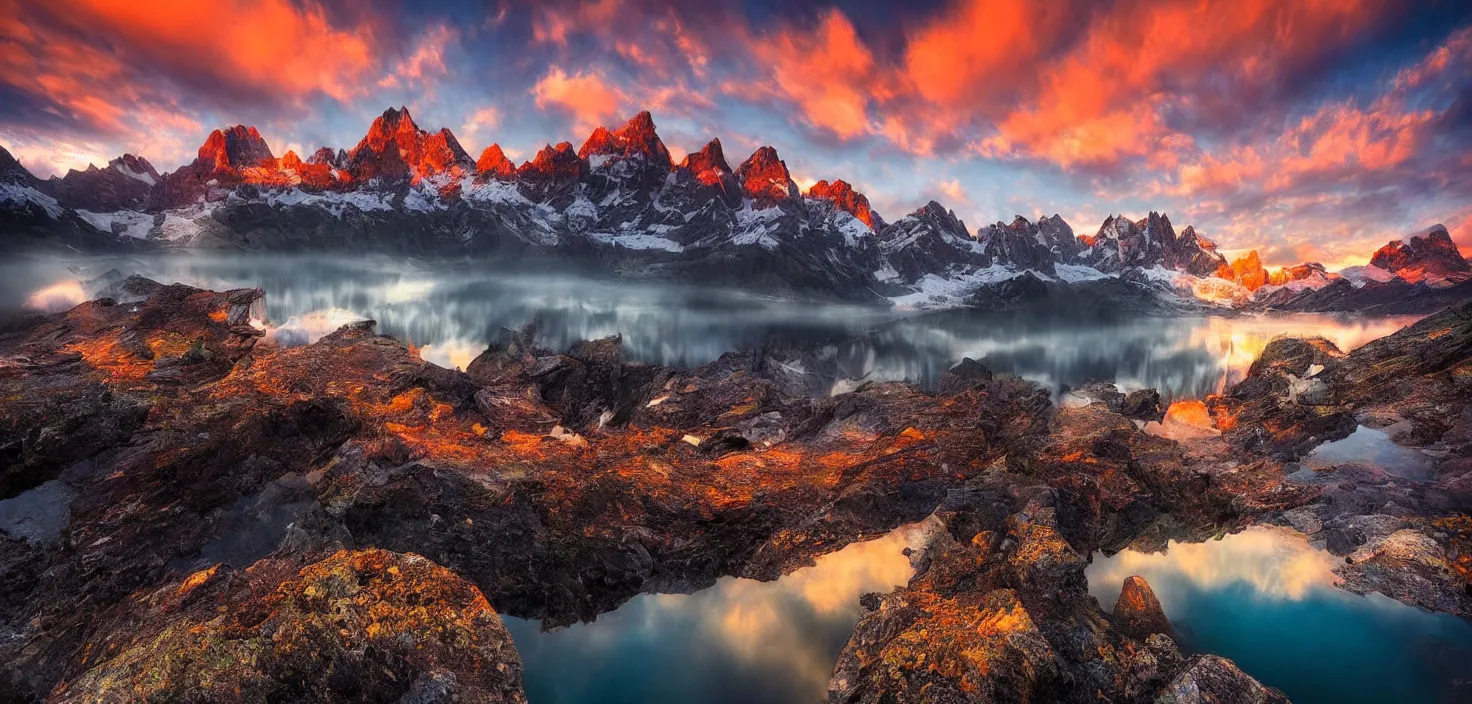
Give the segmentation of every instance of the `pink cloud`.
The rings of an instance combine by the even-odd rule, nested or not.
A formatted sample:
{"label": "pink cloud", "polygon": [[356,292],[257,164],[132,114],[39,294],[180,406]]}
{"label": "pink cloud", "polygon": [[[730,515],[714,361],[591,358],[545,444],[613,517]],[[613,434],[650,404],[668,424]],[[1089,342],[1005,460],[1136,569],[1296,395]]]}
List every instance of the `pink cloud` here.
{"label": "pink cloud", "polygon": [[413,50],[394,65],[392,69],[376,83],[381,88],[408,87],[429,95],[433,94],[434,84],[451,73],[444,59],[447,52],[461,40],[459,30],[444,24],[435,24],[423,31],[415,41]]}
{"label": "pink cloud", "polygon": [[559,67],[553,66],[535,85],[531,91],[537,106],[542,109],[557,109],[565,112],[573,118],[575,130],[590,131],[616,117],[627,109],[628,97],[622,90],[595,73],[579,73],[570,75]]}
{"label": "pink cloud", "polygon": [[787,28],[770,37],[754,40],[750,48],[762,66],[767,66],[773,93],[797,106],[806,122],[813,126],[828,130],[844,140],[871,132],[868,103],[871,97],[883,97],[885,89],[875,72],[875,62],[869,49],[862,43],[849,19],[836,9],[824,13],[816,29]]}

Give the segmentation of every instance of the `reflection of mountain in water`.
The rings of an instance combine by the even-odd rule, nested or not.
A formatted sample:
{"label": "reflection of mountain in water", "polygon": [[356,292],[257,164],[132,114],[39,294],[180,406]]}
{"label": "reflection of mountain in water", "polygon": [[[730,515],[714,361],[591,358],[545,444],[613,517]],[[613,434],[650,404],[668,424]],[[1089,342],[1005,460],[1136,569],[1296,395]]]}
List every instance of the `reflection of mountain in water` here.
{"label": "reflection of mountain in water", "polygon": [[1063,314],[991,314],[974,311],[951,312],[896,321],[838,346],[838,379],[911,380],[930,385],[947,369],[965,356],[979,360],[995,371],[1017,374],[1057,390],[1095,380],[1113,381],[1124,389],[1154,387],[1169,399],[1205,396],[1240,378],[1268,342],[1279,334],[1324,335],[1346,350],[1396,330],[1412,321],[1406,318],[1365,319],[1346,316],[1314,315],[1152,318],[1083,320]]}
{"label": "reflection of mountain in water", "polygon": [[997,370],[1020,375],[1056,389],[1096,380],[1112,381],[1126,389],[1154,386],[1168,398],[1204,396],[1243,374],[1267,342],[1279,334],[1324,335],[1346,350],[1400,328],[1411,319],[1314,315],[1149,318],[1084,316],[1070,309],[996,313],[960,310],[921,316],[874,307],[790,301],[719,289],[591,280],[575,276],[498,271],[470,262],[434,265],[375,258],[193,254],[164,257],[13,264],[0,283],[0,306],[16,306],[39,290],[61,282],[92,278],[110,270],[209,288],[260,287],[266,291],[267,317],[275,324],[336,310],[378,320],[380,330],[418,346],[426,358],[447,366],[466,366],[501,330],[535,323],[541,343],[558,349],[578,340],[623,334],[625,356],[632,361],[687,366],[704,363],[730,351],[763,347],[790,367],[807,373],[813,390],[841,390],[863,381],[909,380],[933,386],[943,371],[968,356]]}

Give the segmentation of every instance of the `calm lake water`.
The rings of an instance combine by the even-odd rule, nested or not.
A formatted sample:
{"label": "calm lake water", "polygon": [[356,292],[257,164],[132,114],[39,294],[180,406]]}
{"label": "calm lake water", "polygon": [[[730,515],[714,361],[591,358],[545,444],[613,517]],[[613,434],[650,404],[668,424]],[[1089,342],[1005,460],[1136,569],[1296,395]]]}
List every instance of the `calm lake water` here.
{"label": "calm lake water", "polygon": [[1262,682],[1281,689],[1297,704],[1343,702],[1472,702],[1472,625],[1454,616],[1429,613],[1376,594],[1361,597],[1337,588],[1333,568],[1343,560],[1312,546],[1302,535],[1280,528],[1255,527],[1220,540],[1194,544],[1171,543],[1164,555],[1124,551],[1112,557],[1096,556],[1087,571],[1091,591],[1105,609],[1111,609],[1127,576],[1145,576],[1177,631],[1182,646],[1193,651],[1213,652],[1229,658]]}
{"label": "calm lake water", "polygon": [[997,371],[1014,373],[1056,389],[1096,380],[1114,381],[1124,390],[1154,386],[1168,399],[1200,397],[1240,378],[1268,341],[1280,334],[1323,335],[1347,350],[1401,328],[1415,318],[1365,318],[1335,315],[1299,315],[1081,320],[1073,316],[1002,315],[960,311],[927,314],[861,306],[786,301],[742,292],[499,271],[469,263],[435,265],[382,259],[228,253],[100,259],[27,261],[0,266],[0,307],[22,305],[58,311],[93,296],[97,287],[82,283],[111,271],[210,288],[260,287],[265,290],[268,321],[281,341],[309,342],[355,319],[375,318],[381,331],[417,345],[427,360],[462,369],[504,328],[517,328],[537,320],[544,344],[556,348],[581,340],[622,333],[630,361],[696,366],[730,351],[791,342],[820,351],[807,365],[814,392],[842,391],[864,380],[907,380],[929,386],[964,356],[978,359]]}

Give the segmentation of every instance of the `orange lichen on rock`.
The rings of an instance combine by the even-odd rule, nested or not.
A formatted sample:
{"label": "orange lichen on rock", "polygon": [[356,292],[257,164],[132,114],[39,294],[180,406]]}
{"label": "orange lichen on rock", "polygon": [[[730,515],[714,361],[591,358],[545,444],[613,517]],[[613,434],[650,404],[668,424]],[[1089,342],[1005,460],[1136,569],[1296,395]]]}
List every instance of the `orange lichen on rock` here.
{"label": "orange lichen on rock", "polygon": [[437,679],[449,697],[464,701],[523,703],[521,663],[507,630],[479,590],[453,573],[418,556],[373,549],[354,552],[340,551],[295,570],[287,561],[263,560],[229,579],[209,579],[221,569],[218,565],[154,594],[135,597],[132,628],[110,635],[86,670],[53,691],[53,702],[189,699],[271,701],[302,697],[323,701],[342,701],[343,683],[395,699],[406,696],[421,678]]}
{"label": "orange lichen on rock", "polygon": [[182,581],[177,590],[178,596],[184,597],[205,583],[219,572],[220,565],[216,564],[208,568],[193,573]]}
{"label": "orange lichen on rock", "polygon": [[85,363],[101,374],[104,380],[120,382],[135,382],[143,380],[153,369],[152,361],[144,358],[134,350],[121,343],[117,337],[109,335],[74,342],[62,347],[63,351],[80,355]]}

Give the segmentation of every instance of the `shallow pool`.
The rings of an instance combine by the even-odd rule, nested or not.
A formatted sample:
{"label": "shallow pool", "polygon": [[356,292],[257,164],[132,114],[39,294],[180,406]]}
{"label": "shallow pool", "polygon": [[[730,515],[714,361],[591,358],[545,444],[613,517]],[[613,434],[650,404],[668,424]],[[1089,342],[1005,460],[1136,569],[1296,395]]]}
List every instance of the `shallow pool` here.
{"label": "shallow pool", "polygon": [[669,702],[790,702],[807,704],[822,701],[836,660],[861,615],[859,597],[873,591],[887,592],[907,583],[914,572],[902,550],[923,544],[924,523],[901,528],[880,539],[855,544],[817,559],[815,564],[769,582],[723,577],[714,586],[688,595],[664,594],[641,595],[593,622],[542,633],[537,622],[504,617],[524,663],[527,695],[531,704]]}
{"label": "shallow pool", "polygon": [[1097,556],[1087,572],[1092,593],[1106,610],[1111,609],[1126,576],[1141,575],[1150,583],[1186,650],[1216,653],[1234,660],[1245,672],[1285,692],[1294,702],[1472,702],[1472,624],[1450,615],[1428,613],[1379,595],[1359,596],[1337,589],[1333,568],[1343,560],[1311,546],[1301,534],[1279,528],[1255,527],[1220,540],[1194,544],[1171,543],[1164,555],[1124,551],[1112,557]]}

